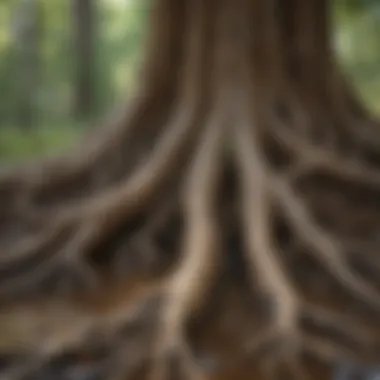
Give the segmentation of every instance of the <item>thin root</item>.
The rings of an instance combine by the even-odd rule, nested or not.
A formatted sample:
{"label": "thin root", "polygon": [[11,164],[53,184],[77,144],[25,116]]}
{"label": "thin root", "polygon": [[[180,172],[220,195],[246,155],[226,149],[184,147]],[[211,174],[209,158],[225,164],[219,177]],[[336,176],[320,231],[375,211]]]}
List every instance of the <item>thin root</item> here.
{"label": "thin root", "polygon": [[300,236],[314,251],[306,251],[311,254],[346,288],[352,293],[365,301],[376,310],[380,310],[380,296],[376,290],[369,284],[354,274],[349,268],[343,247],[339,242],[318,226],[314,222],[309,212],[300,199],[296,195],[290,186],[287,180],[279,177],[272,177],[270,190],[277,198],[281,206],[286,212],[286,217]]}

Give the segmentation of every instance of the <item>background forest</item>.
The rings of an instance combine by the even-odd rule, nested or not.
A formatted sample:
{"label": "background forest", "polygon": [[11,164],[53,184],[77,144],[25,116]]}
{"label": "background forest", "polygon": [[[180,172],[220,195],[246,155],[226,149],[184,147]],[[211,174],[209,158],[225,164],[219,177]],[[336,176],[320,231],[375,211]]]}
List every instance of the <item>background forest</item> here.
{"label": "background forest", "polygon": [[[4,163],[64,148],[86,129],[99,123],[115,105],[123,102],[134,89],[136,67],[140,59],[146,19],[149,11],[149,0],[0,0],[0,162]],[[375,113],[380,114],[380,0],[335,0],[333,12],[336,44],[344,68],[353,79],[366,103]]]}

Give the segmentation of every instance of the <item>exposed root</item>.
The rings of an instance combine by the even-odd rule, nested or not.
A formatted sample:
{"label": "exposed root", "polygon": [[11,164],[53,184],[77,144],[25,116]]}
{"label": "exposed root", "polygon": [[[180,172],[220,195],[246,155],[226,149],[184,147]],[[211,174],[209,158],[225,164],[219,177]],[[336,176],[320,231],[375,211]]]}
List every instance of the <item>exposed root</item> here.
{"label": "exposed root", "polygon": [[[10,265],[14,268],[4,267],[3,271],[14,272],[35,254],[40,253],[42,247],[51,245],[68,226],[71,230],[71,237],[68,243],[52,256],[44,260],[40,258],[38,268],[30,268],[30,277],[23,271],[23,275],[28,282],[21,283],[17,286],[24,286],[28,283],[37,283],[47,273],[51,272],[51,267],[60,264],[79,271],[79,277],[85,278],[87,285],[93,285],[99,282],[86,263],[86,256],[95,247],[103,241],[109,233],[120,227],[120,223],[125,223],[145,206],[151,205],[151,199],[158,194],[160,185],[170,176],[176,172],[172,168],[178,164],[179,157],[192,139],[191,136],[194,132],[194,109],[185,107],[180,110],[179,118],[175,118],[173,125],[163,137],[161,143],[151,157],[128,181],[98,197],[89,200],[84,205],[74,206],[65,210],[56,223],[51,226],[51,233],[44,231],[40,236],[32,237],[34,244],[21,242],[21,247],[15,247],[15,251],[11,255]],[[0,288],[4,292],[18,282],[18,278],[13,278],[9,284],[3,276],[0,282]],[[14,257],[21,258],[19,263],[14,262]]]}
{"label": "exposed root", "polygon": [[353,181],[359,184],[380,190],[380,176],[377,170],[366,165],[357,158],[350,158],[339,156],[333,151],[316,147],[312,145],[295,134],[291,133],[286,127],[280,126],[277,124],[270,124],[272,134],[280,143],[284,145],[292,152],[296,154],[298,160],[297,164],[292,170],[292,177],[295,179],[313,171],[321,171],[325,173],[334,175],[339,178]]}
{"label": "exposed root", "polygon": [[[99,344],[107,350],[104,378],[130,379],[142,365],[147,372],[137,378],[207,380],[215,374],[205,371],[195,358],[203,355],[191,346],[217,351],[218,371],[228,380],[229,360],[237,361],[248,352],[253,365],[266,367],[266,376],[278,380],[283,370],[299,380],[314,378],[305,365],[303,353],[331,364],[334,360],[375,357],[380,331],[375,322],[355,311],[351,314],[352,295],[371,307],[376,317],[380,314],[379,263],[376,238],[366,242],[363,228],[380,220],[375,208],[362,227],[366,215],[351,215],[355,222],[346,232],[344,207],[354,206],[359,211],[361,200],[355,186],[380,192],[380,174],[372,134],[351,128],[359,121],[369,123],[369,119],[358,107],[330,60],[326,26],[327,0],[295,0],[286,5],[260,0],[159,0],[149,57],[138,97],[130,115],[125,111],[109,133],[98,133],[80,155],[35,164],[29,173],[25,168],[0,178],[0,236],[11,235],[1,242],[0,277],[1,322],[6,326],[22,325],[6,307],[19,304],[22,310],[33,309],[32,295],[50,305],[41,308],[49,327],[31,332],[2,340],[1,348],[20,350],[29,358],[5,375],[5,380],[21,380],[59,355]],[[322,173],[355,189],[338,206],[319,198],[320,191],[297,193],[301,186],[323,188],[325,179]],[[64,293],[67,309],[75,309],[74,322],[59,324],[48,312]],[[348,298],[316,289],[315,281],[323,282],[326,275],[341,285]],[[218,311],[239,304],[231,319],[239,328],[218,320]],[[149,283],[149,290],[139,293],[139,283]],[[263,310],[262,298],[269,301],[270,310]],[[147,270],[157,263],[162,264],[157,272]],[[223,255],[234,256],[236,268]],[[188,326],[197,330],[190,340]],[[203,330],[203,321],[216,321]],[[230,286],[239,291],[228,297]]]}
{"label": "exposed root", "polygon": [[[89,257],[95,248],[103,243],[113,234],[132,219],[139,216],[156,202],[167,184],[175,178],[188,159],[203,122],[205,104],[207,100],[205,94],[207,88],[200,71],[207,60],[205,47],[211,36],[204,37],[208,27],[204,19],[206,6],[197,3],[193,5],[192,15],[187,26],[186,57],[189,64],[183,68],[186,79],[178,89],[182,99],[177,102],[177,108],[153,151],[143,163],[125,180],[100,193],[95,192],[86,199],[72,202],[57,210],[58,217],[54,216],[47,231],[43,230],[40,236],[32,237],[32,245],[14,246],[9,266],[5,263],[3,272],[15,273],[29,260],[40,254],[40,248],[56,242],[59,235],[69,227],[70,233],[65,243],[46,258],[36,257],[40,264],[38,268],[32,267],[29,274],[27,270],[23,270],[22,276],[26,279],[21,285],[40,282],[54,268],[61,266],[76,272],[85,279],[84,284],[90,289],[99,282],[94,271],[88,265]],[[0,288],[5,295],[17,280],[9,283],[6,278],[0,281]],[[16,264],[13,258],[17,258]]]}
{"label": "exposed root", "polygon": [[262,292],[270,298],[274,306],[274,315],[275,321],[272,330],[272,337],[277,335],[286,345],[286,350],[289,350],[289,346],[295,349],[298,333],[297,329],[300,299],[295,290],[282,264],[276,254],[270,238],[271,220],[271,199],[268,186],[270,183],[267,179],[267,173],[263,171],[264,164],[259,155],[258,146],[254,146],[252,142],[256,136],[250,135],[247,127],[243,126],[238,131],[236,151],[239,156],[240,165],[242,174],[243,198],[242,210],[245,222],[245,236],[247,248],[247,255],[253,279],[257,275]]}
{"label": "exposed root", "polygon": [[340,239],[344,242],[345,251],[347,251],[351,258],[358,262],[363,263],[366,267],[370,268],[374,276],[378,277],[378,273],[380,273],[380,256],[378,253],[378,247],[377,249],[378,242],[377,240],[369,242],[367,241],[364,242],[357,239],[350,239],[346,237]]}
{"label": "exposed root", "polygon": [[91,202],[80,207],[79,213],[83,215],[84,225],[77,234],[76,242],[70,251],[70,255],[76,255],[80,252],[88,252],[93,247],[100,243],[108,233],[118,227],[120,223],[124,223],[131,217],[135,216],[137,212],[141,211],[141,207],[146,207],[151,203],[151,199],[158,194],[160,187],[167,180],[169,175],[175,174],[173,167],[177,165],[188,143],[192,141],[192,135],[196,127],[193,116],[198,114],[193,108],[181,107],[178,118],[176,116],[173,122],[173,129],[169,128],[168,132],[164,135],[161,143],[147,163],[131,177],[129,181],[118,188],[112,190]]}
{"label": "exposed root", "polygon": [[[158,282],[154,286],[143,289],[133,298],[131,304],[122,305],[114,310],[109,314],[104,312],[98,315],[71,309],[71,305],[67,303],[52,305],[46,310],[42,317],[46,324],[36,318],[32,313],[23,323],[40,325],[40,331],[31,331],[38,339],[33,339],[29,336],[23,337],[24,342],[17,342],[17,336],[13,338],[21,350],[20,357],[1,377],[7,380],[21,380],[33,374],[43,373],[44,369],[57,358],[72,353],[95,355],[99,354],[105,357],[107,368],[98,368],[97,372],[99,376],[102,370],[107,370],[104,374],[105,378],[111,373],[113,378],[116,368],[123,367],[124,374],[132,372],[138,363],[146,357],[146,349],[142,352],[132,346],[136,359],[133,363],[131,352],[125,352],[125,334],[142,326],[145,334],[154,328],[153,321],[156,317],[154,311],[157,307],[157,301],[161,296],[162,288]],[[145,339],[148,346],[149,342],[141,332],[139,338]],[[74,366],[81,363],[70,363]],[[124,359],[127,353],[128,360]]]}
{"label": "exposed root", "polygon": [[303,308],[303,313],[304,317],[309,318],[316,324],[319,326],[326,326],[346,336],[351,340],[356,342],[360,345],[362,350],[366,347],[370,347],[374,345],[375,341],[373,335],[370,334],[368,330],[356,325],[356,321],[351,319],[343,314],[334,312],[325,308],[314,306],[316,305],[306,304]]}
{"label": "exposed root", "polygon": [[187,218],[187,225],[182,257],[179,266],[167,284],[167,302],[162,313],[161,328],[157,351],[157,358],[158,362],[153,370],[152,380],[164,380],[169,378],[170,370],[168,361],[172,355],[177,355],[190,379],[202,379],[202,372],[194,363],[188,346],[185,340],[185,328],[190,316],[199,309],[200,305],[205,301],[204,297],[215,277],[221,248],[216,224],[215,201],[216,187],[221,169],[221,143],[222,133],[220,114],[217,113],[206,130],[199,152],[191,170],[185,197],[185,210]]}
{"label": "exposed root", "polygon": [[[160,205],[143,227],[134,234],[127,242],[117,249],[115,253],[115,259],[113,264],[112,262],[112,270],[117,275],[121,277],[125,276],[125,270],[129,265],[131,261],[130,255],[124,254],[130,250],[139,255],[135,259],[146,268],[153,266],[162,259],[162,251],[157,245],[155,238],[170,221],[170,219],[174,216],[178,206],[179,201],[175,200],[177,198],[169,197],[162,205]],[[136,267],[132,267],[128,273],[136,271]]]}
{"label": "exposed root", "polygon": [[380,294],[369,284],[364,280],[355,275],[350,269],[347,262],[347,258],[343,249],[343,245],[318,226],[313,220],[309,212],[303,204],[301,199],[297,197],[292,189],[286,180],[274,177],[271,182],[271,192],[277,196],[282,208],[286,211],[286,216],[301,238],[313,249],[309,252],[348,290],[360,299],[366,302],[376,310],[380,311]]}
{"label": "exposed root", "polygon": [[317,337],[304,337],[304,348],[305,352],[314,356],[321,360],[326,364],[333,365],[341,361],[342,359],[355,361],[357,353],[341,345],[332,342],[326,339],[322,339]]}

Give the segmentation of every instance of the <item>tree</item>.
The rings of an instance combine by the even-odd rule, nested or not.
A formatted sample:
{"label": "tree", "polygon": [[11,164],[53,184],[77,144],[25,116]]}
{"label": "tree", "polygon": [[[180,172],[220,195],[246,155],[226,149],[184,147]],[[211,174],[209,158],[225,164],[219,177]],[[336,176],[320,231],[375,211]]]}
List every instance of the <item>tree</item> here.
{"label": "tree", "polygon": [[76,68],[75,85],[76,89],[75,93],[74,110],[75,115],[80,118],[91,116],[95,107],[94,86],[95,82],[94,77],[94,59],[95,15],[94,2],[91,0],[72,0],[73,16],[74,25],[73,26],[74,33],[73,37],[75,54],[77,63]]}
{"label": "tree", "polygon": [[3,316],[2,347],[14,347],[16,341],[30,357],[23,369],[30,374],[34,367],[65,353],[86,352],[111,378],[188,379],[223,379],[268,378],[287,374],[296,379],[325,379],[334,362],[344,359],[370,361],[376,358],[380,306],[377,244],[380,144],[378,126],[357,99],[339,68],[332,51],[328,0],[292,0],[285,3],[260,0],[158,0],[150,22],[151,32],[137,96],[107,127],[99,129],[72,154],[12,170],[1,179],[1,241],[0,291],[6,312]]}
{"label": "tree", "polygon": [[16,82],[17,92],[17,97],[19,105],[18,113],[20,126],[27,130],[33,127],[35,123],[37,107],[36,100],[36,92],[38,89],[39,67],[39,58],[40,53],[39,48],[39,44],[41,35],[40,26],[40,10],[38,2],[34,0],[20,0],[15,13],[14,24],[14,53],[16,66],[17,84]]}

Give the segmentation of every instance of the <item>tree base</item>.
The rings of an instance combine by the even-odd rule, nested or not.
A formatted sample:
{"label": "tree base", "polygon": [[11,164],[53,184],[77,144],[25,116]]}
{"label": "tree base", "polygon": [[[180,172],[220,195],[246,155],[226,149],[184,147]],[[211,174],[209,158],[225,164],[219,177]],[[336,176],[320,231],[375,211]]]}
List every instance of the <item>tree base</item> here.
{"label": "tree base", "polygon": [[[380,338],[378,319],[380,310],[379,275],[380,263],[376,252],[380,182],[378,134],[372,132],[373,124],[350,93],[331,56],[326,30],[327,6],[323,0],[294,0],[288,9],[259,0],[192,1],[161,0],[152,22],[153,39],[139,95],[129,114],[122,116],[106,136],[100,132],[76,155],[5,174],[0,183],[1,199],[0,230],[3,255],[0,261],[0,294],[4,312],[4,350],[25,354],[22,369],[9,368],[8,380],[23,379],[50,359],[69,352],[88,352],[91,358],[100,356],[104,378],[209,379],[281,378],[284,374],[296,379],[323,378],[333,362],[346,359],[370,361],[376,357]],[[20,328],[28,318],[28,330]]]}

